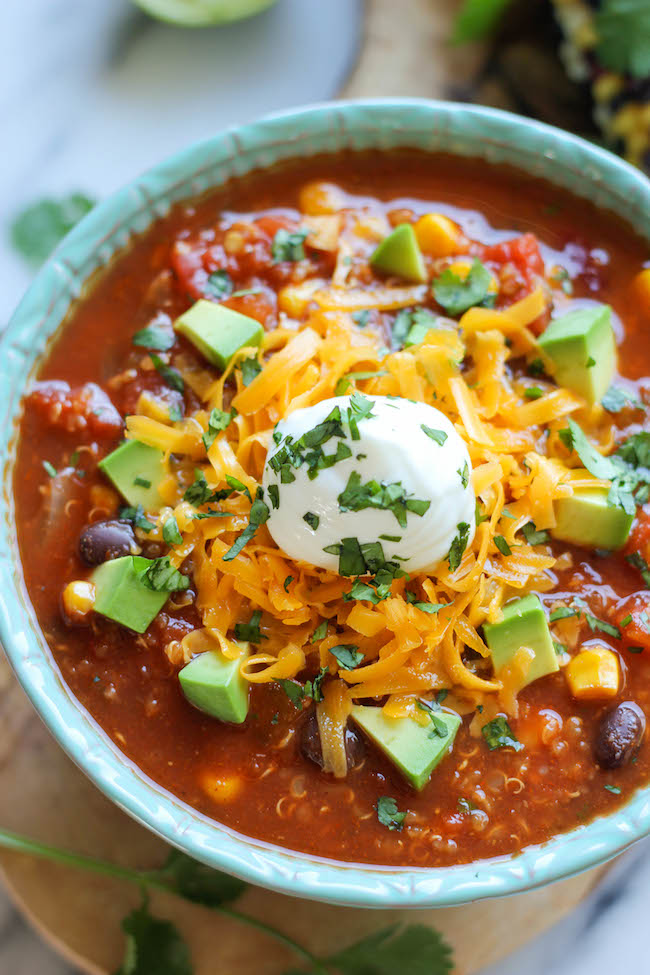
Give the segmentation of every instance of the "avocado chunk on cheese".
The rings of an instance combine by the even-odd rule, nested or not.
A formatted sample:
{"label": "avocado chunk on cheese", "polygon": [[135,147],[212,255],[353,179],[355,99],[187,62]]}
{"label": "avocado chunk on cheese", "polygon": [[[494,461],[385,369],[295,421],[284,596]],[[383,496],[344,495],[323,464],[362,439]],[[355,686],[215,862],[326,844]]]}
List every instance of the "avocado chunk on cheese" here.
{"label": "avocado chunk on cheese", "polygon": [[553,537],[581,547],[614,551],[622,548],[628,539],[634,516],[625,512],[620,506],[610,505],[607,500],[609,492],[607,488],[596,487],[590,488],[576,489],[572,496],[556,500],[553,505],[557,524],[550,530]]}
{"label": "avocado chunk on cheese", "polygon": [[388,275],[394,275],[415,282],[426,282],[427,276],[424,261],[412,225],[406,223],[400,225],[380,243],[370,258],[370,265],[376,270]]}
{"label": "avocado chunk on cheese", "polygon": [[576,310],[553,320],[539,339],[539,346],[550,372],[558,384],[574,391],[585,398],[590,405],[599,402],[611,384],[616,366],[616,349],[614,333],[611,323],[611,308],[606,305],[595,305]]}
{"label": "avocado chunk on cheese", "polygon": [[249,705],[249,684],[240,672],[242,658],[249,653],[249,645],[243,642],[241,655],[234,659],[228,659],[218,650],[203,652],[192,659],[179,673],[179,679],[184,696],[192,705],[209,715],[222,721],[240,724],[244,722],[247,716]]}
{"label": "avocado chunk on cheese", "polygon": [[169,596],[169,592],[151,590],[142,580],[142,576],[153,563],[150,559],[138,556],[124,556],[104,563],[95,569],[90,578],[95,588],[94,611],[139,633],[143,633],[161,609]]}
{"label": "avocado chunk on cheese", "polygon": [[544,610],[537,595],[530,594],[515,600],[503,606],[503,620],[498,623],[484,625],[483,629],[486,642],[491,651],[494,670],[497,676],[502,669],[507,666],[520,648],[526,647],[532,650],[534,655],[524,686],[559,669],[558,660]]}
{"label": "avocado chunk on cheese", "polygon": [[122,444],[99,463],[98,467],[109,479],[130,505],[136,507],[140,504],[146,510],[157,510],[161,502],[158,487],[165,473],[163,462],[163,451],[135,440],[128,440]]}
{"label": "avocado chunk on cheese", "polygon": [[175,330],[186,337],[212,365],[224,371],[233,357],[240,349],[250,346],[259,348],[264,332],[262,325],[256,320],[224,306],[201,298],[186,312],[177,319],[174,324]]}
{"label": "avocado chunk on cheese", "polygon": [[[441,710],[435,712],[436,726],[429,722],[421,725],[411,717],[392,718],[385,715],[382,708],[357,705],[352,708],[351,717],[358,725],[417,790],[421,790],[427,783],[433,771],[449,751],[462,721],[456,713]],[[436,732],[437,728],[448,731],[446,735]]]}

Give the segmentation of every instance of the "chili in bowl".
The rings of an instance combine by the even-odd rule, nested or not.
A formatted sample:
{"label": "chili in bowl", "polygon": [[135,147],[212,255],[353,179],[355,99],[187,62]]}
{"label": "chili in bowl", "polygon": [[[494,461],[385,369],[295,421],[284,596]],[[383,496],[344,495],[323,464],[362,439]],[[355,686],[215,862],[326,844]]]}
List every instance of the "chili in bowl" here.
{"label": "chili in bowl", "polygon": [[[210,142],[143,179],[157,216],[144,219],[136,190],[87,218],[52,259],[22,306],[2,348],[5,374],[48,297],[47,330],[66,320],[47,348],[17,353],[35,372],[10,401],[18,426],[8,471],[24,589],[16,601],[33,622],[16,635],[4,621],[2,637],[19,676],[57,737],[105,791],[148,825],[205,861],[285,891],[362,904],[441,904],[527,888],[598,861],[648,830],[641,801],[650,776],[646,718],[650,713],[650,422],[650,264],[642,217],[648,213],[648,185],[627,166],[567,135],[496,112],[400,101],[304,110]],[[103,267],[71,303],[62,282],[87,279],[89,258]],[[351,139],[333,147],[328,135],[335,117]],[[97,239],[121,207],[124,216],[103,247]],[[634,835],[618,836],[628,811],[636,808]],[[576,186],[573,161],[584,162],[584,183]],[[134,218],[139,232],[126,242],[122,230]],[[540,146],[554,149],[540,168]]]}

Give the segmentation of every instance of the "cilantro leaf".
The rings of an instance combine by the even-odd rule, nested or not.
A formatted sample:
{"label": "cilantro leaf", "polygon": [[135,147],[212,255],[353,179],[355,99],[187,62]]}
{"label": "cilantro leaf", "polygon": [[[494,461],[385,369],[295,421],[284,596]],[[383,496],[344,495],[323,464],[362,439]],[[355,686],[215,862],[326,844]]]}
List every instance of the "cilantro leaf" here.
{"label": "cilantro leaf", "polygon": [[353,313],[352,316],[353,321],[361,328],[366,327],[370,320],[371,312],[367,309],[363,309]]}
{"label": "cilantro leaf", "polygon": [[532,546],[546,543],[550,541],[550,533],[547,531],[538,531],[533,521],[529,521],[521,529],[527,543]]}
{"label": "cilantro leaf", "polygon": [[650,568],[647,562],[639,552],[634,552],[625,556],[626,561],[631,565],[639,570],[645,586],[650,589]]}
{"label": "cilantro leaf", "polygon": [[154,321],[148,326],[136,332],[132,338],[132,343],[137,346],[160,351],[167,351],[172,348],[175,342],[175,336],[172,329],[158,322]]}
{"label": "cilantro leaf", "polygon": [[643,409],[644,405],[641,401],[637,399],[624,388],[611,385],[602,398],[601,403],[604,409],[611,413],[617,413],[626,408]]}
{"label": "cilantro leaf", "polygon": [[465,0],[456,16],[451,39],[453,44],[460,44],[483,39],[492,33],[498,24],[501,17],[512,0]]}
{"label": "cilantro leaf", "polygon": [[402,309],[396,316],[392,324],[390,344],[393,351],[419,344],[423,342],[431,328],[435,327],[437,316],[427,308],[420,307],[412,309]]}
{"label": "cilantro leaf", "polygon": [[375,932],[324,960],[325,964],[336,969],[343,975],[395,975],[401,973],[412,975],[450,975],[454,967],[451,949],[436,930],[421,924],[414,924],[403,926],[396,924]]}
{"label": "cilantro leaf", "polygon": [[247,887],[246,883],[232,876],[220,872],[197,861],[178,850],[171,850],[163,866],[156,870],[147,872],[146,878],[166,885],[174,893],[190,901],[214,908],[233,901],[241,895]]}
{"label": "cilantro leaf", "polygon": [[598,39],[596,51],[603,65],[609,69],[641,79],[650,75],[650,8],[646,0],[602,0],[600,6],[594,13],[594,25]]}
{"label": "cilantro leaf", "polygon": [[559,431],[564,443],[571,449],[575,450],[586,469],[596,477],[609,480],[613,480],[620,471],[610,458],[604,456],[591,444],[578,424],[570,418],[568,424],[568,430]]}
{"label": "cilantro leaf", "polygon": [[335,386],[334,395],[337,396],[345,394],[353,381],[376,378],[375,377],[389,375],[385,370],[380,370],[376,371],[365,371],[351,372],[346,374],[339,379]]}
{"label": "cilantro leaf", "polygon": [[129,521],[137,528],[147,533],[151,532],[155,526],[152,522],[147,519],[142,505],[138,505],[134,507],[124,507],[120,509],[119,514],[120,519]]}
{"label": "cilantro leaf", "polygon": [[262,639],[267,639],[260,631],[259,625],[262,615],[262,610],[256,610],[252,615],[249,623],[239,623],[235,624],[234,629],[235,639],[255,644],[259,644]]}
{"label": "cilantro leaf", "polygon": [[329,648],[329,652],[336,658],[341,668],[345,670],[353,670],[362,662],[365,656],[364,653],[360,652],[357,646],[349,644],[342,644]]}
{"label": "cilantro leaf", "polygon": [[252,504],[252,499],[251,494],[247,486],[240,480],[232,475],[226,475],[226,483],[234,490],[243,493]]}
{"label": "cilantro leaf", "polygon": [[186,590],[190,584],[190,579],[171,566],[168,555],[153,561],[140,576],[141,581],[147,588],[159,592],[172,592]]}
{"label": "cilantro leaf", "polygon": [[205,292],[208,296],[217,300],[221,301],[232,295],[233,289],[233,284],[232,279],[228,272],[222,268],[209,275],[206,283]]}
{"label": "cilantro leaf", "polygon": [[431,439],[442,447],[448,438],[448,434],[441,430],[434,429],[422,423],[420,429]]}
{"label": "cilantro leaf", "polygon": [[94,201],[83,194],[77,192],[58,199],[46,198],[31,204],[14,217],[10,229],[10,239],[15,250],[28,261],[34,264],[38,264],[45,260],[61,240],[94,206]]}
{"label": "cilantro leaf", "polygon": [[455,571],[460,566],[464,552],[465,552],[469,538],[470,527],[468,523],[462,522],[457,525],[458,533],[453,540],[447,557],[450,571]]}
{"label": "cilantro leaf", "polygon": [[261,489],[258,489],[258,495],[252,505],[249,516],[249,524],[240,534],[232,546],[222,557],[222,561],[230,561],[237,557],[244,547],[254,536],[259,526],[267,521],[270,515],[270,510],[261,497]]}
{"label": "cilantro leaf", "polygon": [[313,531],[317,530],[319,526],[320,520],[319,516],[309,511],[303,515],[303,519],[309,526]]}
{"label": "cilantro leaf", "polygon": [[474,306],[482,303],[489,299],[489,291],[492,279],[490,272],[479,260],[475,259],[467,275],[464,279],[447,267],[433,283],[433,293],[438,304],[444,308],[450,315],[455,316]]}
{"label": "cilantro leaf", "polygon": [[293,705],[297,708],[301,708],[305,697],[305,691],[302,685],[294,680],[277,678],[276,682],[282,689]]}
{"label": "cilantro leaf", "polygon": [[207,432],[203,434],[202,438],[206,451],[209,450],[218,434],[227,428],[236,415],[236,410],[232,409],[229,413],[216,408],[211,411],[208,421],[208,428]]}
{"label": "cilantro leaf", "polygon": [[512,748],[516,751],[522,750],[524,746],[515,737],[504,715],[500,715],[482,727],[482,735],[490,750],[506,747]]}
{"label": "cilantro leaf", "polygon": [[371,480],[362,485],[360,473],[352,471],[349,476],[345,489],[338,495],[339,510],[343,512],[356,511],[372,508],[390,511],[403,529],[407,527],[407,513],[410,511],[422,517],[429,508],[432,502],[410,498],[400,481],[390,484]]}
{"label": "cilantro leaf", "polygon": [[48,476],[52,478],[57,476],[57,470],[52,463],[46,460],[42,460],[42,465]]}
{"label": "cilantro leaf", "polygon": [[495,535],[493,539],[495,545],[500,553],[504,555],[504,556],[508,556],[512,554],[512,551],[510,546],[506,540],[502,535]]}
{"label": "cilantro leaf", "polygon": [[170,545],[178,545],[182,543],[182,535],[179,529],[176,518],[172,515],[164,523],[162,529],[163,540]]}
{"label": "cilantro leaf", "polygon": [[328,624],[328,620],[322,620],[321,622],[315,630],[310,639],[310,643],[314,643],[324,639],[327,634]]}
{"label": "cilantro leaf", "polygon": [[238,364],[241,371],[242,381],[245,387],[249,386],[251,383],[262,370],[262,366],[256,357],[250,357],[243,360]]}
{"label": "cilantro leaf", "polygon": [[325,667],[320,669],[319,673],[312,680],[308,680],[305,682],[304,689],[305,697],[310,698],[316,703],[318,703],[323,700],[322,685],[323,680],[329,673],[329,668]]}
{"label": "cilantro leaf", "polygon": [[291,232],[284,228],[279,228],[276,233],[273,240],[271,250],[271,255],[273,263],[287,262],[296,262],[305,259],[304,242],[308,235],[309,231],[303,228],[296,231]]}
{"label": "cilantro leaf", "polygon": [[208,484],[204,472],[199,469],[195,469],[195,480],[184,492],[183,499],[187,501],[195,507],[199,507],[205,504],[212,502],[220,501],[230,496],[234,492],[227,490],[213,490]]}
{"label": "cilantro leaf", "polygon": [[158,975],[192,975],[193,970],[188,947],[173,923],[152,917],[148,908],[148,900],[146,896],[141,906],[132,911],[122,922],[122,927],[126,935],[126,945],[124,961],[114,975],[150,975],[154,972]]}
{"label": "cilantro leaf", "polygon": [[407,813],[398,811],[397,803],[394,798],[387,796],[382,796],[378,798],[376,807],[378,820],[381,825],[385,826],[392,831],[401,831]]}
{"label": "cilantro leaf", "polygon": [[151,352],[150,357],[156,370],[168,386],[180,393],[184,393],[184,381],[179,371],[175,368],[164,363],[157,354]]}

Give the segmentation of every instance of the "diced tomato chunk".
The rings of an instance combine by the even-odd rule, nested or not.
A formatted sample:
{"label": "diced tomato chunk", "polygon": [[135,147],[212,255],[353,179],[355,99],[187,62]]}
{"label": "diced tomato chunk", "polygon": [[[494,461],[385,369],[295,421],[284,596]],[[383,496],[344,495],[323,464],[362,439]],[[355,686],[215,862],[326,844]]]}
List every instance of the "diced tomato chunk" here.
{"label": "diced tomato chunk", "polygon": [[621,641],[624,649],[640,652],[638,648],[650,650],[650,591],[641,591],[633,594],[626,598],[617,608],[614,613],[614,621],[621,631]]}
{"label": "diced tomato chunk", "polygon": [[483,260],[500,264],[513,263],[528,283],[532,283],[535,276],[540,276],[544,274],[544,264],[537,238],[534,234],[529,232],[515,238],[493,245],[488,245],[483,248]]}
{"label": "diced tomato chunk", "polygon": [[37,382],[28,399],[28,403],[33,406],[49,425],[71,433],[79,433],[86,431],[97,438],[114,438],[121,433],[123,426],[123,419],[106,393],[96,383],[88,383],[72,389],[67,382],[55,380]]}

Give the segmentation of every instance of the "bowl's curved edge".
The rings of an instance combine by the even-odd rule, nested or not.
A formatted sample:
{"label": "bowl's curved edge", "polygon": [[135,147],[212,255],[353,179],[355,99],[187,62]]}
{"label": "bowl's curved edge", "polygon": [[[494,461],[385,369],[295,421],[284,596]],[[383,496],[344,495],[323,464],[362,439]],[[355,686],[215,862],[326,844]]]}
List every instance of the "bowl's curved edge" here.
{"label": "bowl's curved edge", "polygon": [[[19,412],[21,395],[34,365],[88,277],[175,203],[229,179],[292,157],[339,150],[406,146],[478,156],[488,161],[510,163],[534,175],[543,176],[622,215],[643,235],[649,237],[650,184],[640,173],[607,152],[572,135],[498,110],[416,99],[379,99],[325,104],[279,113],[189,147],[138,178],[102,203],[69,234],[36,277],[0,342],[0,429],[11,431]],[[0,443],[6,515],[0,524],[0,639],[22,686],[60,744],[93,782],[125,811],[162,838],[208,864],[278,892],[330,902],[369,907],[442,907],[531,889],[605,862],[650,831],[650,789],[641,790],[620,810],[518,855],[440,869],[403,869],[339,863],[283,850],[241,835],[196,813],[151,782],[117,750],[65,687],[37,625],[20,573],[11,493],[12,439]]]}

